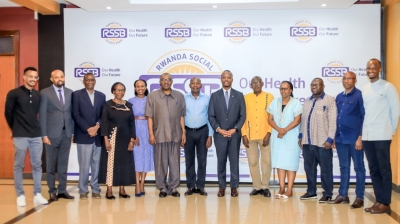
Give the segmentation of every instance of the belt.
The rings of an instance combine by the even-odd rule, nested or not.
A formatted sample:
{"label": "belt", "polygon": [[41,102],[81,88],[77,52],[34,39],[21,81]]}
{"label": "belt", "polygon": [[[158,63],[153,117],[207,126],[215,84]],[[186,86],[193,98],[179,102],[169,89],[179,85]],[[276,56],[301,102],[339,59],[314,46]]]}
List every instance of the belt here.
{"label": "belt", "polygon": [[147,117],[143,116],[135,116],[135,120],[147,120]]}
{"label": "belt", "polygon": [[185,130],[186,129],[193,131],[197,131],[202,129],[206,127],[208,125],[206,124],[202,126],[197,128],[192,128],[185,126]]}

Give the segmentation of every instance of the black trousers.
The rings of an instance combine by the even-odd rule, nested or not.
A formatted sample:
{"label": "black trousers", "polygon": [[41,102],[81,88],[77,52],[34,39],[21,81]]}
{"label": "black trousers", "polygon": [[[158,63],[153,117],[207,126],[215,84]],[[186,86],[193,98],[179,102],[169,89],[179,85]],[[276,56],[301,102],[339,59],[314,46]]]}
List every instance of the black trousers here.
{"label": "black trousers", "polygon": [[[185,155],[186,172],[187,186],[189,189],[193,188],[197,186],[197,188],[203,189],[205,185],[206,172],[207,158],[207,154],[208,150],[206,147],[206,142],[208,138],[208,126],[207,126],[199,130],[193,130],[186,127],[186,142],[184,147]],[[197,174],[197,181],[196,179],[195,160],[197,154],[197,161],[198,165]]]}

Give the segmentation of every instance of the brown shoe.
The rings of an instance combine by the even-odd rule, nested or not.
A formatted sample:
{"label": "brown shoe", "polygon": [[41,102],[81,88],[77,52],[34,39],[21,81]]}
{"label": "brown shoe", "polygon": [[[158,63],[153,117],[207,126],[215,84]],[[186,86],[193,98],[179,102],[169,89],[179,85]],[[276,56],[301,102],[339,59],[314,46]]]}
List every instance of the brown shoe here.
{"label": "brown shoe", "polygon": [[349,202],[349,197],[347,196],[343,197],[345,196],[337,195],[337,197],[335,199],[328,202],[330,204],[348,204]]}
{"label": "brown shoe", "polygon": [[225,189],[223,188],[219,188],[219,191],[217,195],[219,197],[224,197],[225,195]]}
{"label": "brown shoe", "polygon": [[362,199],[358,198],[356,198],[354,202],[350,207],[350,208],[354,209],[359,208],[364,206],[364,203]]}
{"label": "brown shoe", "polygon": [[372,207],[370,213],[373,214],[377,214],[388,213],[388,215],[391,211],[390,205],[386,206],[387,205],[381,204],[379,202],[379,205],[373,208]]}
{"label": "brown shoe", "polygon": [[100,193],[92,193],[92,198],[99,199],[101,199],[101,197]]}
{"label": "brown shoe", "polygon": [[237,197],[238,195],[237,188],[231,188],[231,196],[233,197]]}
{"label": "brown shoe", "polygon": [[369,207],[364,209],[365,212],[371,212],[371,209],[379,205],[381,203],[375,202],[373,206]]}

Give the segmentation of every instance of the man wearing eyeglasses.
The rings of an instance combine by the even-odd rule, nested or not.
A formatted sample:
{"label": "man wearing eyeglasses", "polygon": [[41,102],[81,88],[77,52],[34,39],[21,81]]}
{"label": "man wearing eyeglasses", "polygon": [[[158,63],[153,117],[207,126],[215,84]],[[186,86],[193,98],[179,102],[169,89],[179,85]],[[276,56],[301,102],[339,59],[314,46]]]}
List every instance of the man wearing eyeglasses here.
{"label": "man wearing eyeglasses", "polygon": [[17,206],[23,207],[26,206],[26,201],[23,188],[23,177],[22,173],[27,149],[29,150],[30,154],[32,170],[32,174],[34,182],[34,197],[33,199],[34,203],[44,204],[48,204],[48,202],[41,194],[42,161],[41,159],[43,150],[39,122],[37,116],[38,116],[41,97],[39,92],[33,88],[39,78],[37,69],[33,67],[27,67],[24,71],[23,77],[24,83],[23,85],[8,92],[5,104],[5,114],[6,120],[12,132],[14,146],[15,150],[14,159],[14,182],[17,195]]}
{"label": "man wearing eyeglasses", "polygon": [[353,158],[354,168],[356,175],[356,198],[354,202],[350,207],[354,209],[362,207],[364,203],[365,178],[364,153],[362,145],[362,129],[365,113],[363,100],[361,91],[355,87],[357,81],[355,72],[348,72],[343,75],[342,82],[345,91],[337,95],[336,102],[338,114],[337,119],[337,126],[334,143],[332,144],[332,148],[336,148],[339,160],[340,170],[340,183],[339,194],[334,200],[329,202],[331,204],[348,204],[349,200],[348,193],[350,177],[350,162]]}
{"label": "man wearing eyeglasses", "polygon": [[[262,91],[263,84],[261,77],[256,76],[252,78],[250,85],[253,90],[253,93],[249,93],[244,96],[246,108],[246,119],[241,130],[243,143],[246,148],[249,168],[253,183],[253,189],[250,194],[250,196],[261,194],[265,197],[271,197],[271,194],[269,190],[269,182],[271,174],[271,162],[270,139],[272,129],[268,122],[268,115],[266,110],[275,97],[270,93]],[[260,164],[259,149],[261,156],[261,176],[260,173]]]}
{"label": "man wearing eyeglasses", "polygon": [[[185,124],[184,119],[186,111],[186,106],[183,94],[178,91],[171,89],[173,81],[171,75],[168,73],[163,73],[160,77],[160,89],[152,92],[147,97],[145,115],[148,119],[149,141],[154,147],[154,162],[156,186],[160,190],[159,197],[164,199],[169,193],[174,197],[180,197],[180,194],[177,190],[180,184],[180,148],[183,147],[186,141]],[[169,170],[168,180],[168,184],[166,178]]]}
{"label": "man wearing eyeglasses", "polygon": [[333,183],[333,158],[332,145],[335,137],[336,129],[337,108],[336,105],[335,98],[324,93],[324,84],[322,78],[314,78],[310,85],[312,94],[314,94],[311,97],[306,99],[303,105],[303,112],[301,118],[300,131],[298,144],[303,149],[304,167],[307,179],[307,192],[299,198],[302,200],[316,199],[317,197],[316,191],[317,171],[317,166],[320,165],[321,171],[321,182],[323,190],[323,196],[320,198],[319,203],[327,203],[332,199]]}

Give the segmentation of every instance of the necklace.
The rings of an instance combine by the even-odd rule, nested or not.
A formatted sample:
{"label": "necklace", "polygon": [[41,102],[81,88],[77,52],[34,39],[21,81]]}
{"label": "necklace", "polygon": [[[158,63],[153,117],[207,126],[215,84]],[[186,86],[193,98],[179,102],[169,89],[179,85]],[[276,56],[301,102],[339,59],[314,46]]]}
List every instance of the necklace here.
{"label": "necklace", "polygon": [[[115,99],[113,99],[113,101],[117,106],[126,105],[123,103],[117,103]],[[122,102],[123,102],[123,101],[122,100]]]}

